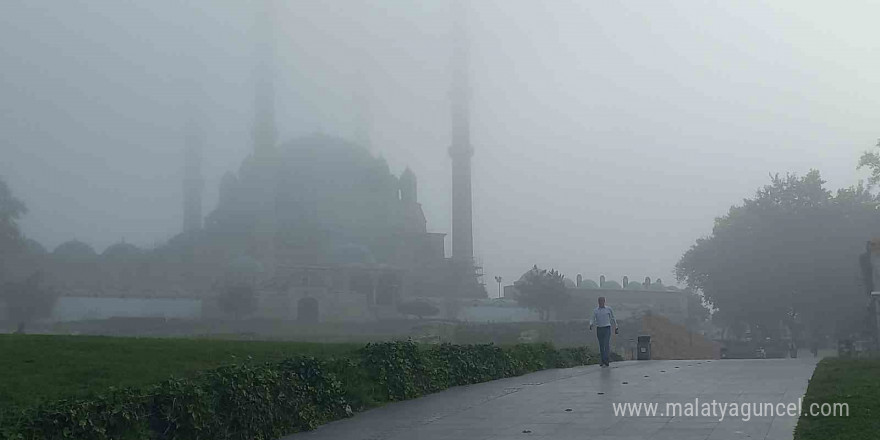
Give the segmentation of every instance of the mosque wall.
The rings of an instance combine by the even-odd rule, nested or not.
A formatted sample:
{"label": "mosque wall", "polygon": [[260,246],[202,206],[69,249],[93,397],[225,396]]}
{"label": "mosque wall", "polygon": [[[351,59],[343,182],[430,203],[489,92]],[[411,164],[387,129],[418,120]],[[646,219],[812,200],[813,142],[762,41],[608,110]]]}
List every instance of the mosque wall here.
{"label": "mosque wall", "polygon": [[172,318],[197,319],[202,317],[202,300],[198,299],[168,298],[123,298],[101,297],[67,297],[59,297],[52,311],[52,321],[72,321],[93,320],[115,318]]}

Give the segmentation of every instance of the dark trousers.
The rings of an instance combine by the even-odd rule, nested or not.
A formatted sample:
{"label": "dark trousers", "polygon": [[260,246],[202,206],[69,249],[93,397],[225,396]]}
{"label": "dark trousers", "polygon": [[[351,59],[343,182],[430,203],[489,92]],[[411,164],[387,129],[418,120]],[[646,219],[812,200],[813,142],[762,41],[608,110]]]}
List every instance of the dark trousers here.
{"label": "dark trousers", "polygon": [[597,335],[599,343],[600,355],[602,365],[603,364],[609,364],[611,330],[611,326],[607,326],[603,327],[597,327]]}

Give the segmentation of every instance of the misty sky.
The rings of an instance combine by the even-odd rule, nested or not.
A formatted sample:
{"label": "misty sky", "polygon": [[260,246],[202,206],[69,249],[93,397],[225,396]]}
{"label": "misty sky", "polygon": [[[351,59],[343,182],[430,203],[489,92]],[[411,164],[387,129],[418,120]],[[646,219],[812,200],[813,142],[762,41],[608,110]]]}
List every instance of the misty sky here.
{"label": "misty sky", "polygon": [[[768,173],[820,169],[832,189],[856,183],[865,173],[854,170],[859,155],[880,137],[876,116],[880,101],[879,3],[871,1],[832,2],[783,0],[720,2],[674,1],[472,0],[471,11],[473,107],[475,252],[485,267],[490,296],[497,292],[492,276],[502,275],[507,285],[533,264],[557,268],[570,277],[660,277],[670,284],[673,265],[696,238],[710,233],[713,219],[768,181]],[[187,121],[200,120],[205,132],[205,212],[214,209],[221,174],[236,167],[252,148],[255,3],[244,1],[3,0],[0,4],[0,173],[31,210],[22,223],[25,233],[50,248],[75,237],[99,250],[122,239],[148,248],[181,231],[183,141]],[[280,140],[317,132],[364,140],[368,131],[373,152],[384,156],[396,174],[409,165],[419,177],[420,195],[431,231],[450,232],[449,94],[450,10],[447,0],[381,0],[277,1],[276,105]]]}

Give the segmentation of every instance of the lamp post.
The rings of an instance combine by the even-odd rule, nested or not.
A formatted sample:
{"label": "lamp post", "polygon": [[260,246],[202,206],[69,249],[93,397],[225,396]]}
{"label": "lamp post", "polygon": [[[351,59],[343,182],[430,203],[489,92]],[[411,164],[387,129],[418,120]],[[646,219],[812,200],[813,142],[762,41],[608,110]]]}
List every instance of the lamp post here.
{"label": "lamp post", "polygon": [[498,284],[498,288],[499,294],[498,298],[502,298],[502,289],[501,285],[502,281],[502,277],[500,276],[495,276],[495,279]]}

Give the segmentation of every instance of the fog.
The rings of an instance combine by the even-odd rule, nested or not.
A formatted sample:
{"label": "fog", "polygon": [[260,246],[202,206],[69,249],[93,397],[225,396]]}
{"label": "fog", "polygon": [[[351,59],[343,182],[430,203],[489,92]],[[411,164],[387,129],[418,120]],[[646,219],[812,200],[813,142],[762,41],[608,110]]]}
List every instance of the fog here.
{"label": "fog", "polygon": [[[690,1],[620,2],[476,0],[467,3],[470,15],[475,254],[488,275],[512,281],[534,264],[557,268],[569,277],[660,277],[671,284],[673,265],[696,239],[711,232],[713,219],[766,183],[768,173],[819,170],[832,188],[852,185],[865,176],[855,170],[859,154],[877,141],[876,107],[880,102],[877,2],[740,1],[716,5]],[[181,232],[183,148],[187,123],[197,119],[204,131],[205,212],[216,205],[220,177],[235,169],[252,150],[257,2],[223,1],[4,0],[0,5],[0,173],[31,210],[21,223],[24,233],[50,248],[75,237],[100,250],[122,239],[148,248]],[[337,0],[275,2],[275,114],[280,140],[318,132],[368,143],[374,154],[383,156],[397,175],[408,165],[419,178],[420,199],[431,231],[451,233],[449,86],[452,18],[448,1]]]}

